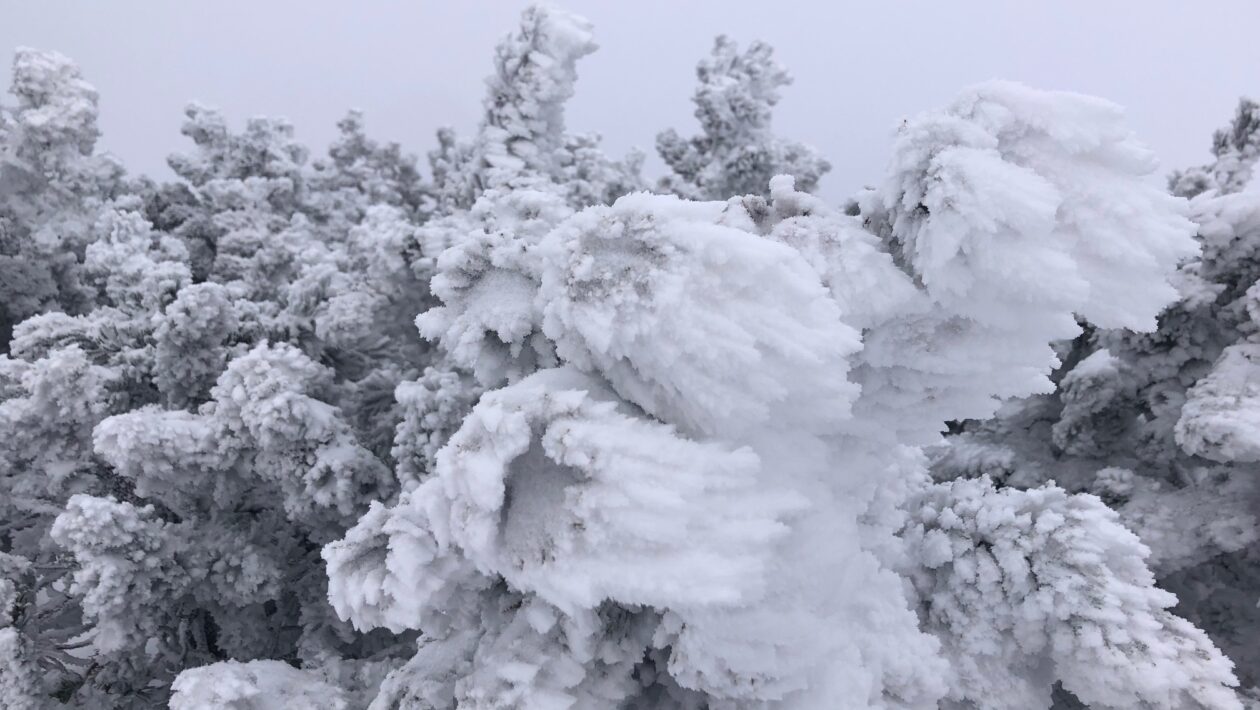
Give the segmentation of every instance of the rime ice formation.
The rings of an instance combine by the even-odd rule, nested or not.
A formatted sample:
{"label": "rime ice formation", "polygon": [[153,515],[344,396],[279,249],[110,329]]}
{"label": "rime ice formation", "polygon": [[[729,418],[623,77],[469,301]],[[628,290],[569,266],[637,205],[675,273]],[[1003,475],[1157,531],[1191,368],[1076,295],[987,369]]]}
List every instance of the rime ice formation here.
{"label": "rime ice formation", "polygon": [[1068,490],[1092,492],[1103,499],[1150,550],[1149,562],[1161,587],[1178,595],[1177,612],[1203,628],[1237,665],[1237,674],[1253,702],[1260,677],[1260,659],[1252,645],[1257,574],[1256,463],[1260,458],[1260,442],[1255,413],[1257,386],[1256,344],[1257,246],[1260,242],[1260,195],[1250,177],[1257,141],[1255,103],[1243,99],[1231,124],[1213,137],[1214,163],[1174,175],[1170,182],[1173,193],[1191,197],[1187,214],[1196,224],[1200,252],[1182,260],[1171,281],[1178,298],[1160,314],[1157,329],[1149,333],[1131,331],[1083,312],[1087,330],[1073,341],[1055,344],[1064,363],[1054,376],[1057,391],[1010,404],[992,421],[966,423],[948,446],[938,449],[934,469],[939,479],[987,474],[1006,487],[1033,488],[1051,479]]}
{"label": "rime ice formation", "polygon": [[[1216,610],[1248,604],[1249,555],[1256,538],[1252,466],[1260,458],[1255,363],[1255,194],[1243,188],[1255,157],[1250,105],[1217,141],[1217,165],[1176,178],[1177,196],[1148,182],[1154,159],[1130,134],[1117,107],[1089,97],[989,82],[901,125],[885,178],[842,210],[810,195],[827,162],[771,132],[771,112],[789,78],[766,45],[719,40],[698,71],[696,138],[664,133],[657,145],[672,174],[647,193],[639,154],[609,159],[596,134],[570,131],[563,115],[583,58],[596,49],[589,22],[552,7],[532,6],[496,50],[480,125],[466,138],[441,130],[426,178],[400,146],[372,141],[361,113],[349,112],[327,154],[314,158],[286,121],[254,117],[241,126],[197,103],[185,111],[190,152],[171,158],[171,182],[131,177],[95,150],[96,94],[65,57],[23,49],[15,57],[13,104],[0,112],[0,707],[640,710],[1051,708],[1241,709],[1231,651],[1245,686],[1255,685],[1247,624],[1223,628]],[[1028,467],[1055,459],[1067,469],[1057,485]],[[1149,462],[1163,458],[1169,472],[1156,486]]]}
{"label": "rime ice formation", "polygon": [[[421,629],[420,654],[388,681],[377,708],[424,698],[425,707],[928,707],[942,701],[986,707],[1048,707],[1055,680],[1080,698],[1112,707],[1237,707],[1230,664],[1201,632],[1168,612],[1173,597],[1154,588],[1142,545],[1096,500],[1049,488],[1023,496],[984,486],[931,484],[917,446],[936,441],[947,420],[992,415],[1001,399],[1048,391],[1056,357],[1049,343],[1078,334],[1074,313],[1144,329],[1176,293],[1168,278],[1195,246],[1180,202],[1144,181],[1151,157],[1124,130],[1116,107],[1097,100],[997,83],[973,88],[944,111],[923,115],[904,126],[885,188],[864,197],[864,218],[845,216],[776,177],[768,200],[755,196],[705,203],[639,193],[580,211],[549,228],[495,233],[475,263],[461,244],[439,258],[435,290],[444,305],[420,323],[489,388],[437,456],[433,472],[391,507],[377,506],[341,540],[326,547],[333,606],[360,628]],[[984,589],[1001,580],[975,570],[993,555],[1014,584],[1005,600]],[[1136,295],[1118,283],[1150,284]],[[1071,648],[1075,628],[1091,634]],[[1116,611],[1093,611],[1102,599]]]}

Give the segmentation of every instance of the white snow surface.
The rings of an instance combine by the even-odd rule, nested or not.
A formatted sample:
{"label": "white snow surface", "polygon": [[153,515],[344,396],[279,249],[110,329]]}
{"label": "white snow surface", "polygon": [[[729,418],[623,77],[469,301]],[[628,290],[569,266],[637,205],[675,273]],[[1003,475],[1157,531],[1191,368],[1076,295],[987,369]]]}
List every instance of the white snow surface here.
{"label": "white snow surface", "polygon": [[[387,683],[394,699],[422,690],[434,707],[598,708],[643,701],[631,678],[659,677],[658,707],[688,707],[699,698],[723,708],[935,708],[942,699],[1003,708],[995,686],[974,682],[973,656],[1013,631],[1000,621],[984,640],[968,635],[985,608],[965,605],[951,624],[922,626],[916,610],[954,568],[898,535],[918,513],[902,507],[930,488],[918,446],[937,440],[947,419],[990,416],[1002,399],[1046,391],[1056,358],[1048,343],[1078,333],[1074,313],[1145,329],[1176,292],[1169,280],[1179,258],[1196,251],[1183,204],[1147,184],[1150,157],[1125,131],[1116,107],[1093,99],[995,82],[970,91],[944,111],[914,119],[901,134],[885,189],[864,198],[866,218],[847,216],[794,189],[791,177],[772,180],[769,200],[754,196],[713,203],[637,193],[518,234],[506,229],[453,248],[439,260],[441,309],[420,319],[422,333],[449,344],[489,388],[436,458],[436,471],[391,507],[377,506],[343,539],[326,547],[332,603],[357,626],[424,630],[419,655]],[[1151,630],[1138,644],[1108,637],[1083,643],[1160,667],[1175,653],[1204,654],[1204,663],[1174,675],[1136,672],[1080,686],[1078,694],[1114,704],[1134,699],[1172,710],[1184,696],[1233,708],[1229,665],[1198,630],[1167,613],[1130,535],[1125,560],[1106,556],[1069,586],[1033,587],[1035,595],[1152,593],[1134,612]],[[1021,707],[1049,707],[1050,685],[1090,667],[1089,656],[1054,656],[1049,642],[1026,647],[1027,661],[999,656],[982,671],[1001,687],[1024,687]],[[1006,500],[978,489],[949,514],[983,516]],[[1087,523],[1050,512],[1072,542],[1088,539]],[[1055,507],[1092,505],[1049,490]],[[1160,647],[1162,630],[1176,633],[1176,651]],[[1126,588],[1105,581],[1105,574],[1122,574]],[[938,581],[907,587],[905,576]]]}
{"label": "white snow surface", "polygon": [[[341,139],[314,163],[285,120],[253,118],[237,133],[218,112],[193,104],[184,129],[196,149],[170,161],[179,181],[162,185],[126,178],[109,158],[94,155],[96,95],[64,56],[22,50],[15,65],[16,108],[0,108],[0,332],[14,334],[0,362],[0,543],[0,706],[32,707],[64,689],[77,707],[169,703],[173,709],[888,710],[1051,708],[1056,693],[1102,708],[1240,710],[1233,664],[1155,582],[1217,554],[1244,554],[1257,535],[1248,465],[1260,460],[1258,348],[1260,288],[1221,275],[1221,263],[1260,264],[1245,237],[1259,222],[1251,193],[1210,188],[1190,203],[1151,184],[1152,156],[1131,135],[1117,106],[1089,97],[991,81],[902,124],[885,177],[841,210],[808,194],[827,163],[770,131],[771,111],[789,77],[765,45],[719,39],[698,72],[698,138],[662,134],[659,149],[674,174],[646,193],[637,158],[608,159],[594,134],[570,134],[563,115],[581,59],[596,49],[589,22],[540,4],[497,47],[480,125],[468,140],[443,131],[428,180],[398,148],[367,140],[357,112],[340,122]],[[1133,456],[1062,469],[1099,498],[1039,480],[1020,488],[1018,444],[1040,434],[1062,459],[1097,457],[1129,441],[1176,457],[1177,496],[1161,496]],[[1010,446],[993,451],[964,438],[952,460],[986,476],[932,481],[924,449],[961,420],[987,420],[1013,399],[1052,393],[1054,416],[1018,407]],[[1245,183],[1256,154],[1247,136],[1220,136],[1221,170],[1180,176],[1178,186]],[[1188,302],[1210,311],[1224,295],[1239,337],[1226,339],[1186,312]],[[1139,333],[1181,322],[1195,335],[1188,350]],[[1134,341],[1159,351],[1164,369],[1135,369]],[[1088,357],[1064,343],[1099,338]]]}
{"label": "white snow surface", "polygon": [[186,671],[174,682],[170,710],[347,710],[349,706],[341,690],[321,681],[318,677],[279,661],[257,660],[245,663],[233,661],[227,661]]}

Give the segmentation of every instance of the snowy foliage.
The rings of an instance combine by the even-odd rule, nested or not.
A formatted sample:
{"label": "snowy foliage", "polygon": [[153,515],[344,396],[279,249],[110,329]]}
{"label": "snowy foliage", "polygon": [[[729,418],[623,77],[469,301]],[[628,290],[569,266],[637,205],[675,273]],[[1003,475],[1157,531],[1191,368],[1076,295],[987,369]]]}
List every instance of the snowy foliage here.
{"label": "snowy foliage", "polygon": [[362,113],[348,112],[327,155],[314,157],[285,120],[252,117],[238,130],[218,111],[192,103],[183,126],[192,150],[170,159],[174,181],[128,178],[111,158],[95,154],[96,93],[64,56],[23,49],[15,57],[14,105],[0,108],[0,667],[0,707],[232,709],[488,708],[665,710],[1019,708],[1242,708],[1234,686],[1257,683],[1251,624],[1230,624],[1255,597],[1257,423],[1260,201],[1244,185],[1255,158],[1253,104],[1217,139],[1216,164],[1176,179],[1176,197],[1148,182],[1155,163],[1109,102],[991,82],[900,126],[886,177],[841,210],[810,194],[829,165],[809,149],[773,134],[770,115],[789,79],[767,45],[718,39],[694,97],[701,136],[657,141],[671,174],[647,193],[640,154],[608,158],[596,133],[570,133],[563,113],[595,36],[583,18],[535,5],[496,47],[480,124],[465,140],[444,128],[422,174],[413,155],[370,138]]}
{"label": "snowy foliage", "polygon": [[689,199],[720,200],[747,194],[764,194],[770,178],[783,173],[794,177],[800,190],[810,193],[831,166],[808,146],[779,138],[771,130],[772,109],[779,102],[781,89],[792,82],[790,75],[772,56],[774,50],[765,43],[755,42],[741,52],[735,42],[726,36],[718,36],[709,58],[698,63],[696,71],[700,84],[693,96],[696,117],[702,129],[701,135],[686,140],[671,129],[658,134],[656,144],[658,154],[674,173],[661,180],[661,189]]}
{"label": "snowy foliage", "polygon": [[121,186],[121,170],[113,160],[93,153],[97,137],[97,94],[70,60],[59,54],[19,48],[15,55],[10,90],[17,104],[0,107],[0,338],[4,352],[13,327],[27,317],[49,311],[64,311],[74,315],[90,308],[91,302],[82,285],[79,268],[91,238],[89,230],[99,211]]}
{"label": "snowy foliage", "polygon": [[[12,319],[46,311],[15,324],[0,362],[0,416],[8,433],[0,447],[0,478],[4,487],[0,553],[25,556],[36,572],[21,577],[24,622],[5,635],[6,679],[39,678],[35,695],[80,707],[149,707],[165,705],[169,683],[183,668],[230,658],[320,663],[351,695],[379,682],[397,640],[387,635],[359,636],[334,618],[326,601],[319,545],[340,535],[370,500],[391,497],[398,489],[389,454],[401,413],[392,398],[396,386],[421,373],[431,358],[410,322],[430,301],[412,236],[432,207],[412,158],[365,137],[360,117],[351,113],[327,159],[309,162],[285,123],[254,118],[239,135],[213,110],[192,106],[185,127],[196,152],[172,160],[179,182],[126,181],[111,161],[93,156],[95,93],[62,56],[23,50],[16,60],[18,107],[3,120],[5,187],[0,232],[16,260],[52,233],[57,257],[35,260],[66,279],[45,297],[31,285],[22,294],[41,299]],[[48,183],[22,178],[37,160]]]}
{"label": "snowy foliage", "polygon": [[640,187],[638,172],[642,157],[637,153],[622,161],[611,161],[598,149],[599,137],[595,134],[570,135],[565,131],[563,105],[575,92],[577,61],[596,50],[591,24],[581,17],[537,4],[524,10],[519,29],[506,37],[496,46],[493,75],[488,77],[483,119],[474,142],[460,142],[449,128],[439,132],[439,149],[429,154],[441,210],[446,213],[468,210],[486,192],[536,189],[542,183],[557,183],[549,189],[565,195],[576,208],[609,200]]}
{"label": "snowy foliage", "polygon": [[[980,595],[914,542],[920,499],[933,493],[916,446],[935,441],[948,419],[993,414],[999,399],[1047,391],[1055,357],[1049,341],[1078,334],[1075,311],[1147,328],[1175,291],[1168,281],[1178,259],[1195,250],[1181,204],[1144,181],[1152,161],[1122,128],[1116,108],[1093,99],[992,83],[906,126],[885,189],[864,198],[866,215],[850,217],[795,189],[790,176],[770,181],[769,195],[695,204],[670,196],[635,195],[566,215],[544,182],[514,192],[539,208],[524,215],[484,194],[469,212],[485,226],[441,255],[432,289],[443,305],[420,317],[421,333],[437,341],[487,389],[437,456],[431,473],[392,505],[375,505],[343,539],[325,548],[333,607],[358,627],[422,631],[418,653],[383,684],[377,708],[412,702],[427,707],[932,707],[945,698],[1003,704],[973,682],[974,667],[944,652],[991,610],[960,604],[950,624],[919,618],[934,579]],[[1096,502],[1050,490],[1056,506],[1093,511],[1059,533],[1038,529],[1046,546],[1082,547],[1096,529],[1115,538],[1120,555],[1102,554],[1027,587],[1032,596],[1114,594],[1116,607],[1147,629],[1138,642],[1114,639],[1126,673],[1074,674],[1067,687],[1080,697],[1120,706],[1132,699],[1177,706],[1179,696],[1233,708],[1231,665],[1202,633],[1166,611],[1171,597],[1155,589],[1140,547]],[[1055,676],[1025,672],[1042,657],[1031,648],[993,661],[1029,686],[1030,707],[1049,706]],[[1093,645],[1061,651],[1065,676],[1091,663]],[[1155,673],[1186,654],[1209,660],[1174,675]],[[1041,631],[1046,639],[1069,633],[1051,608]],[[1141,298],[1114,287],[1121,281],[1152,284]],[[999,269],[998,259],[1031,248],[1040,253]],[[1120,227],[1142,214],[1144,241]],[[1115,196],[1083,202],[1086,188]],[[945,506],[966,492],[942,489]],[[1081,618],[1100,620],[1080,598]],[[925,584],[906,588],[902,574]]]}
{"label": "snowy foliage", "polygon": [[1172,191],[1192,196],[1187,213],[1198,226],[1199,253],[1183,256],[1173,280],[1178,298],[1160,315],[1156,331],[1147,334],[1115,327],[1128,325],[1080,312],[1088,322],[1084,335],[1055,345],[1064,363],[1054,376],[1055,392],[1010,405],[992,422],[970,422],[939,453],[935,467],[938,478],[989,474],[1008,487],[1032,488],[1052,479],[1069,490],[1095,492],[1116,509],[1122,521],[1151,549],[1149,560],[1163,586],[1181,599],[1177,611],[1204,628],[1237,664],[1237,674],[1252,696],[1260,679],[1260,657],[1250,642],[1256,625],[1257,544],[1260,540],[1255,463],[1260,459],[1260,436],[1255,411],[1258,395],[1256,295],[1260,292],[1260,197],[1250,176],[1256,153],[1255,103],[1243,99],[1232,124],[1215,135],[1213,164],[1174,175]]}
{"label": "snowy foliage", "polygon": [[278,661],[258,660],[245,663],[230,661],[187,671],[174,683],[170,706],[171,710],[284,710],[288,708],[301,708],[305,710],[346,710],[349,706],[342,690],[321,681],[318,677]]}
{"label": "snowy foliage", "polygon": [[1176,597],[1157,588],[1144,560],[1148,550],[1097,497],[1070,494],[1054,486],[1027,490],[995,489],[988,479],[963,480],[931,487],[911,506],[912,520],[906,541],[926,567],[913,576],[927,627],[944,640],[943,652],[957,671],[947,698],[960,706],[981,708],[1048,707],[1051,689],[1046,679],[1056,680],[1092,708],[1241,708],[1228,686],[1235,683],[1230,664],[1200,630],[1168,612]]}
{"label": "snowy foliage", "polygon": [[1188,197],[1193,197],[1209,190],[1225,194],[1238,192],[1245,188],[1252,179],[1255,162],[1260,158],[1260,104],[1245,98],[1240,101],[1231,125],[1214,133],[1211,149],[1215,159],[1211,164],[1174,173],[1169,180],[1171,190],[1176,194]]}

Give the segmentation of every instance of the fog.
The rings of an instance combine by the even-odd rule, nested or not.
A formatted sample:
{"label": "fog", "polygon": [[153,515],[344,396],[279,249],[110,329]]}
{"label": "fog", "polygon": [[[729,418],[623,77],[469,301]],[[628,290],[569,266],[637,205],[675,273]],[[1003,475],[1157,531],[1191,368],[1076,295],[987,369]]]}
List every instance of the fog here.
{"label": "fog", "polygon": [[[651,152],[655,132],[671,126],[687,135],[696,129],[689,102],[696,64],[718,33],[770,42],[797,79],[780,104],[775,123],[780,134],[815,145],[835,166],[821,190],[835,200],[880,177],[892,130],[900,118],[942,103],[969,83],[997,77],[1099,95],[1126,106],[1133,128],[1159,154],[1165,170],[1206,160],[1211,131],[1226,122],[1239,95],[1260,92],[1260,45],[1253,36],[1260,23],[1260,2],[1181,3],[1011,2],[903,3],[769,3],[725,0],[613,2],[574,0],[564,5],[592,19],[602,49],[581,64],[579,88],[568,115],[570,129],[601,132],[614,155],[635,145]],[[55,49],[75,58],[101,93],[102,147],[120,156],[132,171],[166,175],[165,156],[188,146],[178,130],[184,104],[193,99],[218,107],[235,123],[254,115],[285,115],[317,151],[333,136],[335,121],[351,107],[366,111],[369,132],[421,154],[432,148],[435,128],[447,124],[469,134],[477,120],[494,42],[511,29],[524,2],[255,2],[228,0],[213,3],[16,1],[0,2],[0,44],[7,62],[15,46]],[[648,174],[660,171],[659,161],[648,162]]]}

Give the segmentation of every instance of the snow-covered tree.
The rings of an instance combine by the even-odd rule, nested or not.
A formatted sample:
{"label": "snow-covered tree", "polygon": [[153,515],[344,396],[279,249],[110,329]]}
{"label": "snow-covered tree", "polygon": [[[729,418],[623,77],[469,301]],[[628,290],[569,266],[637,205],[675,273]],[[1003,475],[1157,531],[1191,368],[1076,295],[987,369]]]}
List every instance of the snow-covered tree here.
{"label": "snow-covered tree", "polygon": [[29,316],[53,310],[79,314],[93,305],[81,285],[78,267],[91,240],[89,229],[101,207],[121,188],[121,167],[110,157],[93,153],[97,137],[97,93],[70,60],[60,54],[21,48],[15,53],[10,91],[17,105],[0,107],[0,344],[0,352],[6,352],[13,326]]}
{"label": "snow-covered tree", "polygon": [[415,157],[404,153],[397,142],[381,145],[366,134],[363,112],[350,111],[337,125],[341,136],[329,147],[328,159],[315,161],[315,174],[311,179],[311,190],[314,194],[315,213],[324,219],[353,225],[362,221],[369,206],[388,205],[401,209],[412,221],[421,222],[432,208],[430,190],[417,169]]}
{"label": "snow-covered tree", "polygon": [[[1147,330],[1176,292],[1166,279],[1195,246],[1180,202],[1146,183],[1151,157],[1125,131],[1118,108],[1097,100],[997,83],[971,89],[948,108],[905,124],[884,188],[862,196],[862,216],[849,216],[796,189],[790,176],[771,180],[769,200],[756,195],[710,203],[639,193],[544,226],[541,218],[459,242],[440,257],[433,289],[444,304],[419,318],[421,328],[488,389],[436,457],[436,467],[392,505],[375,505],[343,539],[326,547],[332,604],[358,627],[421,631],[417,654],[385,680],[373,707],[796,708],[938,707],[1049,707],[1055,681],[1097,707],[1236,708],[1230,664],[1201,632],[1166,611],[1173,599],[1154,588],[1143,548],[1094,500],[1047,487],[1024,500],[1009,492],[931,484],[919,446],[935,442],[948,421],[991,416],[1003,399],[1047,391],[1056,357],[1048,343],[1080,333],[1072,314]],[[996,554],[1013,582],[1001,597],[986,587],[1003,581],[976,566]]]}
{"label": "snow-covered tree", "polygon": [[597,49],[587,20],[551,7],[533,5],[523,12],[519,28],[496,46],[493,75],[488,76],[483,118],[473,142],[460,141],[450,128],[438,131],[439,148],[429,155],[441,212],[468,211],[485,191],[508,191],[553,182],[574,209],[602,203],[643,187],[639,171],[643,156],[636,152],[621,161],[611,160],[600,151],[598,134],[569,135],[565,130],[563,104],[574,94],[577,61]]}
{"label": "snow-covered tree", "polygon": [[[346,710],[350,707],[343,691],[323,681],[318,677],[277,661],[260,660],[246,663],[231,661],[191,670],[182,675],[176,683],[170,705],[171,710],[264,710],[281,707],[301,708],[305,710]],[[282,705],[278,706],[271,701],[276,698],[282,699]]]}
{"label": "snow-covered tree", "polygon": [[[63,56],[22,51],[18,57],[14,91],[24,103],[4,116],[5,175],[15,180],[0,202],[15,207],[0,221],[17,245],[42,228],[62,240],[51,255],[24,251],[32,264],[73,275],[74,299],[56,291],[14,327],[0,362],[0,420],[13,434],[0,443],[0,552],[28,571],[9,580],[25,600],[20,620],[5,628],[2,682],[33,696],[38,707],[58,700],[80,708],[164,706],[171,681],[183,668],[230,658],[269,658],[309,665],[351,694],[378,684],[396,641],[390,634],[358,635],[334,617],[326,599],[319,545],[339,536],[370,500],[392,499],[398,488],[392,469],[393,430],[404,414],[392,393],[404,379],[419,376],[432,358],[411,322],[432,298],[412,262],[426,262],[412,235],[432,207],[412,158],[366,137],[360,115],[351,113],[326,159],[311,163],[286,122],[254,118],[237,134],[217,112],[193,105],[184,128],[197,150],[172,160],[179,182],[122,181],[112,161],[93,156],[95,94]],[[35,167],[48,181],[18,180]],[[33,297],[39,289],[5,281]]]}
{"label": "snow-covered tree", "polygon": [[1245,188],[1252,178],[1255,163],[1260,157],[1260,105],[1248,98],[1244,98],[1240,101],[1230,126],[1214,132],[1211,150],[1214,157],[1213,162],[1203,166],[1175,172],[1169,179],[1170,189],[1176,194],[1192,197],[1209,190],[1224,194],[1235,193]]}
{"label": "snow-covered tree", "polygon": [[167,162],[183,181],[191,203],[181,224],[173,231],[188,243],[196,278],[238,283],[251,298],[276,299],[276,290],[292,279],[294,242],[304,235],[288,231],[305,200],[308,150],[293,138],[293,127],[286,121],[259,117],[248,120],[244,132],[232,134],[224,117],[218,111],[193,103],[186,110],[186,120],[181,131],[195,142],[195,153],[174,155]]}
{"label": "snow-covered tree", "polygon": [[[212,400],[196,412],[144,408],[107,419],[95,428],[95,451],[151,505],[143,510],[100,498],[74,497],[53,528],[53,540],[70,551],[77,565],[73,591],[84,597],[84,609],[93,619],[97,652],[124,654],[141,662],[171,664],[166,672],[225,658],[313,659],[333,648],[346,660],[364,652],[325,610],[324,589],[314,558],[320,544],[355,520],[364,501],[390,498],[394,483],[388,468],[359,444],[338,408],[318,399],[312,383],[331,388],[333,375],[291,346],[263,344],[232,360],[212,390]],[[151,563],[132,550],[140,533],[152,538]],[[151,625],[123,635],[112,629],[135,623]],[[101,526],[122,526],[117,534],[96,530]],[[364,639],[372,652],[380,647]]]}
{"label": "snow-covered tree", "polygon": [[696,117],[702,129],[701,135],[686,140],[672,129],[659,133],[656,143],[657,152],[673,173],[661,180],[660,189],[689,199],[720,200],[747,194],[765,194],[770,178],[782,174],[794,176],[799,190],[811,193],[822,176],[830,170],[830,165],[809,146],[780,138],[773,133],[771,126],[772,111],[780,98],[780,90],[793,81],[787,71],[772,57],[773,49],[765,43],[754,42],[741,52],[735,42],[726,36],[718,36],[710,56],[698,64],[696,71],[700,83],[693,96]]}
{"label": "snow-covered tree", "polygon": [[[438,709],[1048,708],[1052,706],[1240,709],[1232,666],[1210,637],[1238,656],[1245,686],[1255,682],[1240,609],[1251,602],[1255,425],[1248,419],[1255,381],[1252,192],[1240,188],[1252,162],[1250,108],[1224,139],[1191,204],[1148,183],[1153,161],[1108,102],[997,82],[970,88],[947,107],[903,123],[886,179],[841,211],[810,194],[827,163],[770,132],[770,113],[788,76],[760,43],[743,52],[723,38],[700,70],[698,139],[661,139],[672,173],[660,195],[642,191],[639,154],[610,160],[595,133],[570,133],[563,112],[594,39],[585,19],[536,5],[497,47],[481,122],[464,140],[443,129],[423,179],[411,154],[368,137],[361,114],[349,113],[326,157],[313,158],[286,121],[255,117],[236,130],[221,113],[192,104],[183,129],[194,149],[170,160],[176,180],[125,179],[113,160],[93,154],[95,94],[58,54],[19,52],[14,107],[0,110],[0,274],[8,273],[0,381],[0,707]],[[966,431],[940,448],[944,430]]]}
{"label": "snow-covered tree", "polygon": [[1052,689],[1046,681],[1052,677],[1090,707],[1237,708],[1231,684],[1231,663],[1217,652],[1205,633],[1167,611],[1177,602],[1173,595],[1157,588],[1145,560],[1149,551],[1096,496],[1070,494],[1052,485],[1033,489],[995,488],[989,479],[963,479],[928,489],[918,501],[905,538],[925,567],[913,575],[925,627],[943,640],[943,652],[955,668],[946,705],[977,708],[1050,707]]}
{"label": "snow-covered tree", "polygon": [[[495,51],[494,73],[488,78],[484,117],[473,143],[459,142],[450,131],[439,132],[440,148],[430,156],[441,215],[416,231],[414,252],[441,257],[412,262],[418,278],[425,279],[442,304],[422,314],[419,326],[443,351],[454,354],[395,392],[404,411],[394,449],[402,481],[430,471],[436,451],[444,445],[484,386],[493,386],[555,359],[547,342],[537,333],[541,317],[531,300],[540,278],[540,265],[531,245],[579,208],[613,198],[638,186],[637,162],[632,155],[630,168],[610,161],[599,152],[595,136],[571,136],[565,132],[563,105],[574,92],[577,60],[595,50],[589,22],[554,8],[532,6],[522,14],[520,29],[504,38]],[[484,358],[467,355],[469,349],[487,352]]]}
{"label": "snow-covered tree", "polygon": [[1193,196],[1188,213],[1197,225],[1201,252],[1183,261],[1173,279],[1179,297],[1160,315],[1157,329],[1150,333],[1123,329],[1082,314],[1089,323],[1083,336],[1058,344],[1064,363],[1055,375],[1056,391],[1010,405],[993,422],[971,422],[940,451],[935,469],[940,478],[986,474],[1007,487],[1036,487],[1051,479],[1069,490],[1095,493],[1117,509],[1121,520],[1151,549],[1150,562],[1163,587],[1179,597],[1178,613],[1198,624],[1235,660],[1244,686],[1260,686],[1260,656],[1254,649],[1256,586],[1260,580],[1257,463],[1260,459],[1260,434],[1254,414],[1260,376],[1255,339],[1260,330],[1256,300],[1260,288],[1260,194],[1250,176],[1256,153],[1256,104],[1243,99],[1232,124],[1215,134],[1213,164],[1173,176],[1173,191]]}

